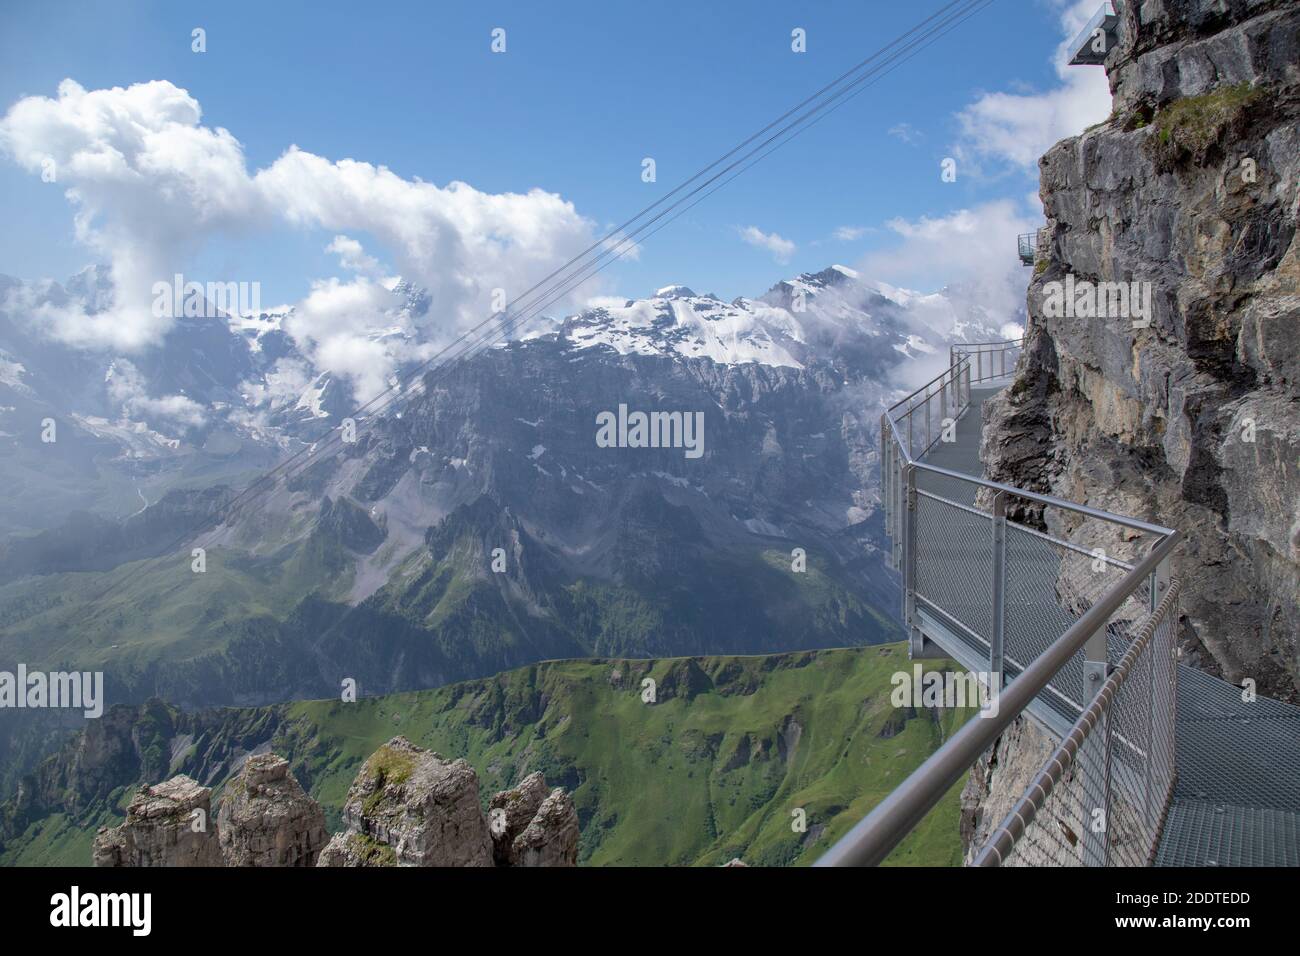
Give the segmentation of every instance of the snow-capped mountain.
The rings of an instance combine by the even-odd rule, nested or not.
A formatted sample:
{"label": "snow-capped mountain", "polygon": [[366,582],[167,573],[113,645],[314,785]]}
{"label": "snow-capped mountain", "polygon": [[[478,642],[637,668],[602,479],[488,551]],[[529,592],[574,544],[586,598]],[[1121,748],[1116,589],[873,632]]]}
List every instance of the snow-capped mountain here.
{"label": "snow-capped mountain", "polygon": [[1018,316],[994,316],[953,289],[927,295],[862,279],[853,269],[837,264],[819,273],[806,273],[778,283],[758,299],[740,297],[730,302],[677,285],[662,288],[649,298],[591,309],[563,320],[555,332],[533,332],[534,338],[551,334],[579,348],[608,348],[620,354],[658,355],[681,358],[702,358],[728,365],[751,363],[798,368],[825,361],[856,377],[906,378],[905,360],[943,353],[951,343],[1001,339],[1007,323],[1016,324]]}
{"label": "snow-capped mountain", "polygon": [[[80,302],[91,313],[111,304],[112,284],[104,270],[91,267],[64,283],[27,283],[0,276],[0,447],[9,446],[12,478],[29,478],[53,457],[41,446],[40,423],[52,419],[60,423],[63,463],[75,473],[95,473],[103,486],[98,493],[57,494],[39,517],[0,514],[0,533],[54,522],[75,504],[111,513],[128,513],[161,495],[184,472],[188,481],[262,465],[319,437],[357,406],[350,380],[310,359],[310,324],[299,321],[292,308],[214,318],[178,318],[156,346],[127,356],[76,348],[51,339],[29,315],[35,304]],[[951,342],[996,339],[1013,316],[993,316],[955,288],[926,295],[866,279],[847,267],[836,265],[779,282],[761,296],[727,301],[674,284],[651,295],[534,324],[523,342],[551,341],[581,352],[792,369],[821,369],[865,388],[860,401],[873,405],[895,389],[920,380]],[[422,323],[432,304],[424,291],[400,280],[391,286],[391,306],[356,320],[366,338],[394,355],[397,376],[415,369]]]}

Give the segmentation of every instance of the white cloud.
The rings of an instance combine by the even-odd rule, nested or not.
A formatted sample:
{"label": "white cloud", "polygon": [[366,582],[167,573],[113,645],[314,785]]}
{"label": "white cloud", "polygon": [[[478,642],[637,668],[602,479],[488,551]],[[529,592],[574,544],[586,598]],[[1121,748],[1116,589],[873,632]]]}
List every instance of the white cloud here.
{"label": "white cloud", "polygon": [[1009,322],[1023,306],[1029,273],[1016,256],[1016,235],[1031,231],[1038,223],[1009,200],[997,200],[971,208],[958,210],[942,217],[922,217],[916,220],[894,219],[886,224],[901,240],[894,248],[870,253],[857,268],[865,275],[877,277],[899,286],[932,290],[942,283],[965,286],[969,297],[996,313],[1006,314]]}
{"label": "white cloud", "polygon": [[392,255],[399,275],[427,289],[440,315],[456,316],[462,326],[488,315],[492,289],[504,288],[511,301],[553,268],[592,243],[592,224],[559,196],[536,189],[527,193],[485,194],[460,181],[441,188],[419,180],[404,180],[386,168],[346,159],[335,162],[292,147],[273,164],[256,175],[256,184],[269,205],[294,224],[329,229],[366,230]]}
{"label": "white cloud", "polygon": [[296,402],[313,379],[312,371],[303,360],[287,357],[280,357],[270,371],[262,377],[262,381],[245,382],[241,386],[251,404],[258,407],[265,405],[272,409],[276,409],[289,402]]}
{"label": "white cloud", "polygon": [[[236,237],[287,225],[337,233],[327,248],[356,279],[350,283],[328,278],[316,284],[300,306],[292,330],[330,370],[372,383],[387,376],[393,356],[355,332],[365,317],[383,312],[378,260],[347,234],[357,231],[369,235],[402,277],[428,290],[433,306],[414,333],[421,348],[449,337],[488,316],[493,289],[505,289],[509,300],[593,242],[593,225],[560,196],[536,188],[525,193],[488,194],[459,181],[442,187],[352,159],[333,161],[291,146],[268,167],[249,173],[240,142],[227,130],[202,126],[199,102],[166,80],[92,91],[65,79],[54,99],[34,95],[18,100],[0,120],[0,149],[26,170],[39,175],[49,159],[72,207],[78,237],[111,266],[112,292],[101,310],[87,310],[78,303],[44,307],[31,313],[52,335],[72,344],[131,353],[158,342],[173,319],[153,316],[151,288],[184,269],[206,242],[219,234]],[[256,281],[258,276],[186,276],[197,280]],[[578,302],[597,290],[589,281],[567,298]]]}
{"label": "white cloud", "polygon": [[110,399],[120,406],[124,417],[144,419],[150,421],[160,420],[188,427],[200,427],[206,422],[206,414],[202,405],[183,395],[176,394],[158,397],[148,397],[142,377],[137,368],[127,359],[118,358],[111,365],[105,382]]}
{"label": "white cloud", "polygon": [[261,205],[244,169],[242,147],[227,131],[199,126],[199,104],[170,83],[159,81],[90,92],[68,79],[59,85],[57,99],[31,96],[18,101],[0,121],[0,147],[26,170],[40,175],[48,163],[74,209],[75,235],[111,265],[114,286],[111,301],[101,313],[89,314],[75,305],[48,305],[35,317],[49,323],[55,335],[74,344],[134,351],[159,339],[171,322],[154,316],[150,308],[152,283],[171,278],[172,264],[194,252],[207,234],[248,224],[259,217]]}
{"label": "white cloud", "polygon": [[344,235],[336,235],[328,246],[326,246],[325,251],[338,256],[341,267],[346,270],[371,275],[377,275],[380,271],[379,263],[375,258],[366,254],[361,242]]}
{"label": "white cloud", "polygon": [[832,238],[837,241],[854,241],[861,238],[872,230],[868,227],[858,226],[841,226],[836,228],[832,234]]}
{"label": "white cloud", "polygon": [[623,308],[629,300],[625,297],[607,295],[591,296],[583,303],[583,307],[587,309],[593,309],[604,308],[608,309],[619,308]]}
{"label": "white cloud", "polygon": [[739,230],[742,238],[746,243],[769,251],[778,263],[787,263],[797,248],[795,243],[782,237],[775,233],[765,233],[753,225]]}
{"label": "white cloud", "polygon": [[1001,161],[1023,168],[1035,167],[1039,158],[1059,140],[1079,133],[1089,126],[1104,121],[1110,113],[1112,101],[1105,72],[1101,67],[1068,66],[1070,43],[1078,34],[1098,7],[1100,0],[1054,0],[1059,10],[1062,40],[1051,58],[1060,83],[1051,89],[1030,93],[986,92],[958,114],[957,119],[961,132],[953,153],[964,163],[978,164],[983,160]]}
{"label": "white cloud", "polygon": [[909,123],[901,122],[888,129],[888,134],[895,137],[908,144],[914,144],[922,138],[922,134],[913,126]]}
{"label": "white cloud", "polygon": [[[402,300],[391,291],[387,282],[362,276],[348,282],[333,278],[314,282],[308,295],[284,321],[285,329],[318,369],[327,370],[347,378],[353,385],[355,397],[362,402],[368,401],[388,386],[399,362],[426,357],[428,343],[413,342],[414,332],[408,314],[398,311]],[[379,337],[372,331],[395,320],[402,335]]]}

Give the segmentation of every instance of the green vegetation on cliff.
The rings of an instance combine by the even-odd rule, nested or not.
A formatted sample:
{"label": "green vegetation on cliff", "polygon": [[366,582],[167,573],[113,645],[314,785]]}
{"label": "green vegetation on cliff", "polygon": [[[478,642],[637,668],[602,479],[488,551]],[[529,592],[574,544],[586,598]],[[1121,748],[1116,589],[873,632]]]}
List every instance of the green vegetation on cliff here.
{"label": "green vegetation on cliff", "polygon": [[1167,105],[1155,114],[1154,121],[1157,133],[1156,146],[1158,154],[1167,160],[1177,160],[1182,157],[1203,158],[1207,150],[1218,142],[1228,130],[1243,123],[1248,112],[1262,101],[1263,92],[1246,83],[1222,87],[1204,95],[1179,99]]}

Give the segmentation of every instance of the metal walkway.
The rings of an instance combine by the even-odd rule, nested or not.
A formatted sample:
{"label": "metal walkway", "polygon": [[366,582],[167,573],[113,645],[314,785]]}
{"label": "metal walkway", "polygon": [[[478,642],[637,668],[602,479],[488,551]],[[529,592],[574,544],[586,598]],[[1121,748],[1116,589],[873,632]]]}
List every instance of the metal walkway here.
{"label": "metal walkway", "polygon": [[[1244,702],[1242,689],[1184,664],[1178,664],[1175,749],[1177,774],[1172,800],[1160,840],[1156,865],[1191,866],[1300,866],[1300,708],[1259,696],[1251,703]],[[957,422],[955,442],[938,444],[924,459],[927,463],[972,475],[984,474],[979,455],[983,403],[1001,388],[972,388],[970,410]],[[974,505],[973,485],[932,473],[920,473],[917,486],[950,499],[961,494],[964,504]],[[1063,632],[1072,619],[1063,612],[1058,618],[1042,622],[1046,642]],[[1035,566],[1046,588],[1055,583],[1042,561]]]}
{"label": "metal walkway", "polygon": [[[975,718],[830,851],[818,865],[878,863],[1018,713],[1032,718],[1061,743],[1007,818],[977,853],[974,865],[1300,865],[1300,708],[1264,698],[1245,700],[1242,689],[1175,661],[1176,583],[1168,579],[1168,555],[1177,542],[1178,532],[984,480],[979,453],[983,403],[1009,382],[1008,356],[1019,354],[1018,341],[955,348],[949,371],[891,408],[882,421],[882,486],[895,566],[904,572],[905,608],[913,656],[949,656],[969,671],[997,674],[1008,716],[995,722]],[[1122,526],[1132,535],[1147,535],[1148,555],[1136,565],[1006,518],[1007,501],[1020,498],[1067,516],[1074,529]]]}

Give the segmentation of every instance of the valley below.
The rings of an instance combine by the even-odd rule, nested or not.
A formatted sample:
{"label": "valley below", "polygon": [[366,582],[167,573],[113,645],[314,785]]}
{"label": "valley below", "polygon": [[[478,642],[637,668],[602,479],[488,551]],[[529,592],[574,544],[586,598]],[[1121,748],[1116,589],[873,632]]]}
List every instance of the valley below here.
{"label": "valley below", "polygon": [[[338,830],[341,805],[357,769],[379,745],[399,734],[450,759],[467,758],[490,793],[540,770],[548,782],[571,792],[580,820],[579,865],[721,865],[738,858],[748,865],[802,865],[812,861],[901,781],[971,715],[962,709],[895,708],[890,702],[891,675],[911,671],[904,644],[771,655],[634,660],[598,659],[543,662],[485,678],[414,693],[186,712],[158,700],[112,710],[44,761],[0,811],[0,864],[89,866],[96,828],[116,825],[139,786],[182,773],[219,791],[251,754],[272,752],[285,756],[305,790],[324,807],[330,830]],[[958,785],[889,859],[896,865],[956,865],[961,861]],[[646,700],[647,681],[653,681],[653,702]]]}

